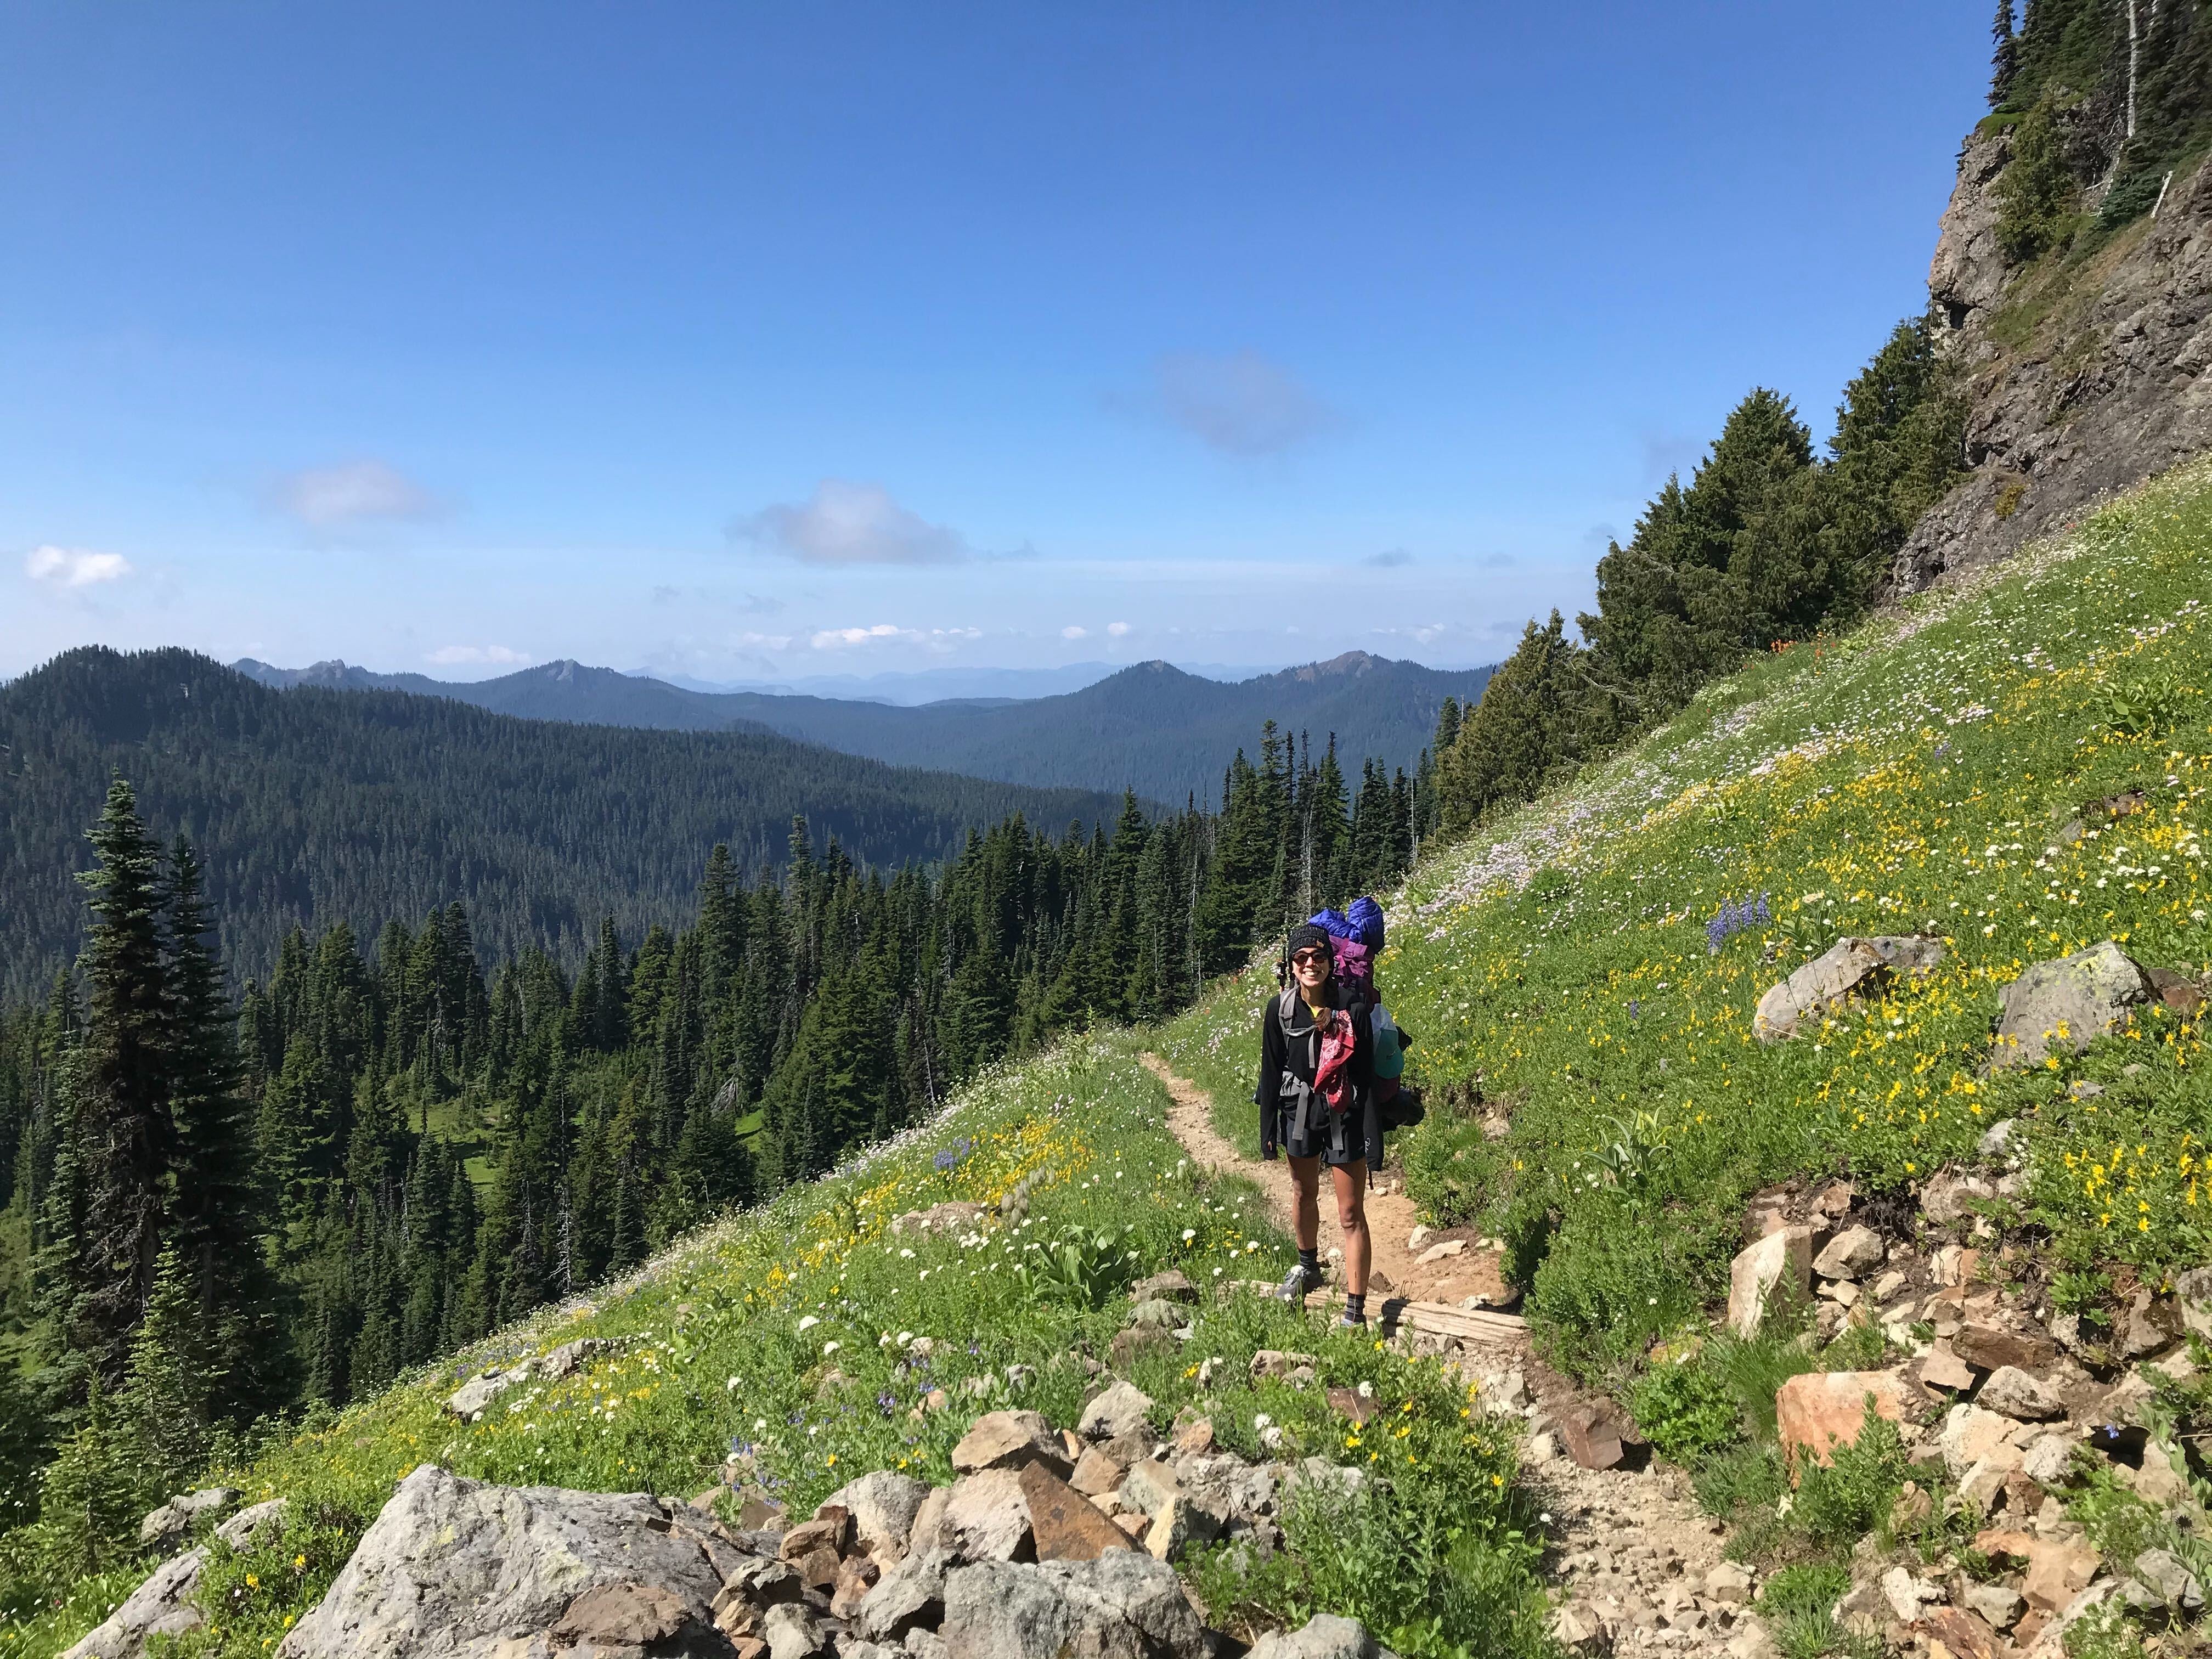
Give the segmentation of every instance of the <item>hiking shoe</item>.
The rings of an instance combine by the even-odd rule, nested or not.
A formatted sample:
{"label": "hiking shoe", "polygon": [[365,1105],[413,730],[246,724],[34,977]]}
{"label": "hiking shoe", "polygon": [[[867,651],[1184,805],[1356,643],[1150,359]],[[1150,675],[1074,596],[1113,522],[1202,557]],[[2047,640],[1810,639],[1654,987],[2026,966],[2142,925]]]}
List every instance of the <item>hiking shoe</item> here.
{"label": "hiking shoe", "polygon": [[1277,1298],[1287,1304],[1297,1304],[1302,1303],[1306,1295],[1324,1287],[1326,1279],[1317,1268],[1310,1268],[1299,1262],[1291,1269],[1275,1292]]}
{"label": "hiking shoe", "polygon": [[1364,1314],[1356,1316],[1346,1311],[1334,1322],[1336,1328],[1365,1330],[1369,1322]]}

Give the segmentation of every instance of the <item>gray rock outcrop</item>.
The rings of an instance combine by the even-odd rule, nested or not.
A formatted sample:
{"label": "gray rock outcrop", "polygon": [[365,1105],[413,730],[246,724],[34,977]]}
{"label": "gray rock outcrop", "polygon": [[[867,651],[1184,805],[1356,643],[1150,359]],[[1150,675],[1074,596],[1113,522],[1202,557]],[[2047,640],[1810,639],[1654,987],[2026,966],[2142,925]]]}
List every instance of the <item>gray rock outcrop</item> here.
{"label": "gray rock outcrop", "polygon": [[1396,1659],[1389,1649],[1382,1647],[1359,1621],[1332,1614],[1319,1614],[1296,1632],[1280,1631],[1263,1634],[1250,1649],[1247,1659]]}
{"label": "gray rock outcrop", "polygon": [[107,1619],[65,1651],[61,1659],[140,1659],[149,1637],[178,1635],[201,1628],[205,1620],[192,1601],[207,1556],[205,1547],[197,1547],[176,1556],[155,1570]]}
{"label": "gray rock outcrop", "polygon": [[2076,1053],[2125,1021],[2134,1011],[2154,1000],[2155,993],[2144,970],[2110,939],[2065,957],[2033,963],[2000,993],[2002,1006],[1989,1063],[1992,1072],[2041,1065],[2050,1050]]}
{"label": "gray rock outcrop", "polygon": [[[649,1585],[672,1600],[682,1615],[656,1644],[714,1647],[712,1607],[723,1580],[696,1538],[672,1528],[668,1512],[652,1496],[499,1486],[459,1478],[434,1465],[424,1465],[402,1481],[323,1599],[280,1644],[277,1659],[519,1659],[547,1646],[553,1629],[587,1591],[620,1585]],[[666,1623],[676,1615],[655,1599],[653,1609],[630,1609]]]}
{"label": "gray rock outcrop", "polygon": [[1118,1550],[1087,1562],[982,1563],[954,1570],[946,1577],[945,1620],[940,1634],[951,1653],[1003,1659],[1056,1659],[1075,1654],[1088,1659],[1202,1659],[1208,1650],[1205,1634],[1173,1569],[1146,1553]]}
{"label": "gray rock outcrop", "polygon": [[1824,953],[1802,965],[1762,995],[1754,1014],[1754,1032],[1763,1042],[1787,1041],[1829,1012],[1839,1011],[1851,1000],[1878,994],[1895,975],[1923,975],[1942,961],[1942,941],[1930,937],[1909,935],[1839,938]]}

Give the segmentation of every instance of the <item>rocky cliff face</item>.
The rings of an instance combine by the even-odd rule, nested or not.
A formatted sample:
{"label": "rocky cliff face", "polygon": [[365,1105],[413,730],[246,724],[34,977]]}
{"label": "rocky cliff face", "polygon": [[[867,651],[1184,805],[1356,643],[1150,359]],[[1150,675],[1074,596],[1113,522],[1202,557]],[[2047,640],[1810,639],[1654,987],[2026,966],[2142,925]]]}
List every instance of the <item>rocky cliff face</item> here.
{"label": "rocky cliff face", "polygon": [[2008,264],[1996,238],[1996,181],[2010,155],[2008,136],[1971,137],[1960,153],[1958,183],[1942,222],[1929,283],[1946,352],[1962,372],[1970,403],[1966,460],[1974,472],[1923,519],[1897,557],[1889,584],[1893,592],[1915,592],[1949,571],[2002,558],[2031,538],[2069,522],[2085,505],[2212,446],[2212,163],[2174,174],[2156,217],[2136,220],[2092,253],[2054,254],[2026,268]]}

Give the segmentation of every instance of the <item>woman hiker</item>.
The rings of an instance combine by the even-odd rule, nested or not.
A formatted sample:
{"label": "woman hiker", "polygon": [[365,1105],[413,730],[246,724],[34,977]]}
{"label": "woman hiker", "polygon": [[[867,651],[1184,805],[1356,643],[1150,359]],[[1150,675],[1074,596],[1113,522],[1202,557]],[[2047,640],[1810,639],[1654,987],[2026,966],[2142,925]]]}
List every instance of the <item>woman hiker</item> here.
{"label": "woman hiker", "polygon": [[1328,1166],[1343,1243],[1347,1293],[1340,1325],[1364,1326],[1371,1245],[1364,1205],[1370,1163],[1381,1160],[1381,1130],[1374,1102],[1372,1041],[1365,999],[1334,975],[1332,936],[1319,926],[1306,922],[1291,930],[1289,939],[1290,983],[1263,1012],[1259,1075],[1255,1098],[1260,1110],[1263,1156],[1272,1161],[1279,1147],[1289,1157],[1298,1261],[1278,1293],[1294,1304],[1325,1283],[1318,1261],[1318,1183],[1322,1165]]}

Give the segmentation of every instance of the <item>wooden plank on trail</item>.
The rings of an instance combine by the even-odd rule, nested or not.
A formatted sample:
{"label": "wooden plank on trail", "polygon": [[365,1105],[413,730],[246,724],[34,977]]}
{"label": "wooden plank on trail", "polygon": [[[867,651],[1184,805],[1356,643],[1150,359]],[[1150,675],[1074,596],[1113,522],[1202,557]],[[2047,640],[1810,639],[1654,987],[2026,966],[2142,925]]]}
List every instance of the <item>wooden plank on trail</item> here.
{"label": "wooden plank on trail", "polygon": [[[1496,1344],[1524,1342],[1528,1334],[1526,1321],[1522,1316],[1394,1297],[1382,1300],[1376,1316],[1386,1335],[1395,1328],[1407,1328],[1464,1340]],[[1319,1305],[1332,1310],[1342,1304],[1341,1293],[1332,1289],[1315,1293],[1306,1297],[1307,1306]]]}

